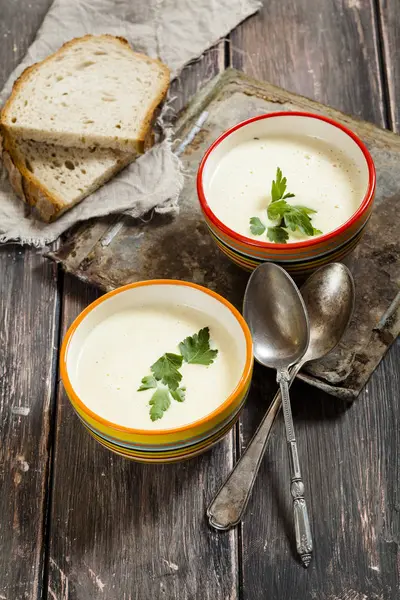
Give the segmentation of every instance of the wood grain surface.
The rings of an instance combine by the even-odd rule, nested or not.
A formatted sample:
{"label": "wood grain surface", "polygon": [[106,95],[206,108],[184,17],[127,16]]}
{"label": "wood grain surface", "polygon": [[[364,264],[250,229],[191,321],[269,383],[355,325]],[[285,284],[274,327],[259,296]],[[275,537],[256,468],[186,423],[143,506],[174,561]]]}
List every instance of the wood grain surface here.
{"label": "wood grain surface", "polygon": [[[73,413],[56,376],[57,344],[72,320],[98,293],[61,272],[37,252],[7,245],[0,249],[0,493],[0,600],[159,600],[397,600],[400,595],[400,476],[399,451],[400,345],[394,345],[353,407],[302,384],[295,385],[292,392],[295,423],[315,542],[315,559],[307,572],[295,561],[286,451],[282,419],[276,426],[242,527],[226,535],[209,530],[204,515],[206,506],[253,433],[276,387],[273,375],[257,367],[248,405],[239,426],[210,453],[182,465],[142,466],[111,455],[90,439]],[[230,38],[185,69],[171,90],[178,111],[202,84],[229,64],[254,75],[384,126],[399,125],[400,20],[398,0],[265,0],[263,10],[240,26]],[[50,0],[0,0],[0,86],[25,52],[50,4]]]}
{"label": "wood grain surface", "polygon": [[380,34],[382,54],[382,61],[383,67],[382,72],[387,94],[389,126],[398,133],[400,125],[400,108],[399,104],[400,90],[400,61],[399,57],[400,39],[400,5],[398,0],[378,0],[378,6],[377,21]]}
{"label": "wood grain surface", "polygon": [[[54,392],[56,350],[58,339],[58,309],[57,268],[34,251],[8,245],[0,247],[0,599],[15,600],[40,598],[44,548],[51,416]],[[0,2],[0,89],[31,43],[51,0],[35,0],[35,7],[22,0]]]}
{"label": "wood grain surface", "polygon": [[[396,565],[399,558],[400,525],[399,520],[399,460],[396,450],[400,442],[399,428],[390,416],[398,412],[399,380],[392,375],[400,356],[398,346],[393,348],[353,406],[349,409],[338,400],[301,385],[294,386],[292,395],[297,439],[311,517],[316,556],[306,572],[294,560],[294,535],[283,419],[278,424],[267,452],[241,532],[243,599],[250,600],[267,599],[367,600],[372,599],[394,600],[399,597],[400,574]],[[270,0],[258,17],[243,24],[231,36],[232,65],[258,78],[265,79],[385,127],[386,106],[377,41],[378,33],[373,3],[351,0],[344,2],[303,0],[293,3]],[[262,406],[255,406],[250,398],[242,423],[242,447],[249,440],[263,411]],[[275,385],[271,376],[257,369],[255,383],[258,388],[253,400],[260,399],[260,389],[270,398]]]}

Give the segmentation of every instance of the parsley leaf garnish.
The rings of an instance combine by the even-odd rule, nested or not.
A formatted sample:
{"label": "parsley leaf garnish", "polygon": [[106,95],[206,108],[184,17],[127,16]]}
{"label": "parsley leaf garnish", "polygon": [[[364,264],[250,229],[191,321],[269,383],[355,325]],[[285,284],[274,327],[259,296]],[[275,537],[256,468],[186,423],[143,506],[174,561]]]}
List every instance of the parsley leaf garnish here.
{"label": "parsley leaf garnish", "polygon": [[288,232],[282,227],[280,226],[277,226],[273,227],[269,227],[267,231],[267,235],[268,239],[272,242],[279,243],[286,243],[289,236]]}
{"label": "parsley leaf garnish", "polygon": [[276,202],[283,198],[287,185],[287,181],[286,177],[283,177],[281,169],[278,166],[276,174],[276,179],[272,181],[271,192],[272,202]]}
{"label": "parsley leaf garnish", "polygon": [[171,391],[172,398],[173,397],[176,401],[180,402],[183,402],[185,399],[185,394],[186,388],[184,387],[180,388],[180,387],[173,391]]}
{"label": "parsley leaf garnish", "polygon": [[289,236],[288,229],[294,232],[297,230],[308,236],[322,235],[321,231],[313,227],[310,216],[318,211],[299,205],[291,205],[285,200],[296,196],[292,193],[285,193],[287,188],[287,178],[283,176],[281,169],[277,167],[276,176],[272,183],[271,190],[271,201],[267,209],[268,218],[272,221],[279,221],[279,224],[272,227],[266,227],[258,217],[250,217],[250,230],[253,235],[262,235],[267,228],[267,237],[270,241],[277,243],[287,243]]}
{"label": "parsley leaf garnish", "polygon": [[296,206],[289,206],[285,212],[283,216],[286,227],[292,231],[296,231],[297,229],[306,235],[311,236],[313,235],[313,228],[310,217],[302,210]]}
{"label": "parsley leaf garnish", "polygon": [[176,390],[177,389],[182,378],[181,374],[178,370],[181,366],[183,361],[182,356],[170,353],[166,353],[153,364],[150,368],[156,380],[160,381],[172,390]]}
{"label": "parsley leaf garnish", "polygon": [[265,232],[266,227],[261,221],[258,217],[254,217],[250,218],[250,229],[252,234],[256,235],[260,235]]}
{"label": "parsley leaf garnish", "polygon": [[282,199],[275,202],[271,202],[268,207],[267,211],[268,217],[269,219],[274,221],[283,218],[284,215],[286,210],[289,205],[286,201]]}
{"label": "parsley leaf garnish", "polygon": [[304,206],[298,205],[296,205],[296,208],[301,210],[308,215],[317,213],[317,211],[313,209]]}
{"label": "parsley leaf garnish", "polygon": [[182,375],[179,370],[184,360],[187,364],[198,364],[207,366],[213,363],[217,355],[218,350],[210,348],[210,335],[209,328],[205,327],[192,336],[186,338],[179,345],[180,354],[166,353],[159,358],[150,368],[152,375],[143,377],[138,391],[143,391],[156,388],[149,402],[150,408],[150,417],[152,421],[161,419],[164,413],[171,405],[171,397],[178,402],[183,402],[185,398],[186,387],[179,385],[182,379]]}
{"label": "parsley leaf garnish", "polygon": [[161,418],[166,410],[168,409],[171,403],[169,392],[167,388],[158,388],[153,395],[149,402],[150,406],[150,417],[153,422]]}
{"label": "parsley leaf garnish", "polygon": [[154,376],[149,375],[151,376],[146,376],[141,380],[141,384],[142,384],[138,389],[138,391],[143,391],[149,389],[158,387],[157,386],[157,381]]}
{"label": "parsley leaf garnish", "polygon": [[205,327],[191,337],[187,337],[184,341],[179,344],[179,349],[185,362],[192,364],[210,365],[215,359],[219,351],[211,349],[209,343],[210,337],[209,328]]}

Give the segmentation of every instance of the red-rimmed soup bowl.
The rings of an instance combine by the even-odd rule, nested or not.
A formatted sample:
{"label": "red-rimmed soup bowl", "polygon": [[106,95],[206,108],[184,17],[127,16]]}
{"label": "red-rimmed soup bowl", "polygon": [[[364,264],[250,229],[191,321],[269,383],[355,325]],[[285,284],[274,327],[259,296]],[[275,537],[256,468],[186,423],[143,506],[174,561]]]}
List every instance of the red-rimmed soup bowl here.
{"label": "red-rimmed soup bowl", "polygon": [[[348,128],[333,120],[316,114],[296,112],[277,112],[256,117],[243,122],[226,131],[210,146],[200,164],[197,177],[197,191],[202,211],[211,235],[219,247],[234,263],[247,270],[251,271],[264,261],[272,261],[281,265],[294,276],[302,278],[326,263],[340,261],[355,248],[361,237],[372,211],[376,182],[375,167],[370,154],[364,143]],[[289,232],[290,237],[285,244],[269,241],[269,227],[284,225],[284,221],[268,222],[267,208],[271,200],[271,185],[279,166],[287,180],[286,193],[294,193],[296,197],[285,200],[293,205],[300,205],[313,209],[312,222],[319,234],[309,236],[300,231]],[[251,232],[250,217],[260,218],[262,233]]]}

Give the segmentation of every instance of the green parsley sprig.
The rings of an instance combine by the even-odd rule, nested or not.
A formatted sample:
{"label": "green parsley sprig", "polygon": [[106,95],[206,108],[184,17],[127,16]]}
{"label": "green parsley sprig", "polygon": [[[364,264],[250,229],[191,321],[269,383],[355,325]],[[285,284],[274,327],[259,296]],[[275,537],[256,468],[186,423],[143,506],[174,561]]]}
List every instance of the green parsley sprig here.
{"label": "green parsley sprig", "polygon": [[178,402],[184,402],[186,388],[180,385],[182,379],[182,375],[179,370],[184,362],[191,364],[196,364],[208,366],[213,363],[218,353],[218,349],[210,349],[210,335],[209,328],[205,327],[195,334],[184,339],[179,345],[180,354],[166,353],[157,360],[150,368],[152,375],[147,375],[141,380],[141,384],[137,391],[141,391],[152,389],[156,390],[152,396],[149,403],[150,407],[150,417],[152,421],[161,419],[164,413],[171,405],[171,397]]}
{"label": "green parsley sprig", "polygon": [[185,338],[184,341],[179,344],[179,349],[182,356],[183,360],[189,364],[198,364],[208,366],[214,361],[218,353],[218,350],[210,348],[210,335],[209,328],[205,327],[196,334],[190,337]]}
{"label": "green parsley sprig", "polygon": [[267,209],[268,218],[272,221],[278,221],[277,225],[268,228],[258,217],[250,217],[250,230],[253,235],[262,235],[267,229],[267,237],[271,242],[280,243],[287,243],[289,236],[288,230],[295,232],[297,230],[305,235],[312,236],[318,235],[323,232],[313,227],[310,215],[315,214],[317,211],[301,205],[291,205],[285,200],[296,196],[292,193],[285,193],[287,188],[287,178],[283,176],[281,169],[278,167],[276,173],[276,178],[272,181],[271,192],[271,201]]}

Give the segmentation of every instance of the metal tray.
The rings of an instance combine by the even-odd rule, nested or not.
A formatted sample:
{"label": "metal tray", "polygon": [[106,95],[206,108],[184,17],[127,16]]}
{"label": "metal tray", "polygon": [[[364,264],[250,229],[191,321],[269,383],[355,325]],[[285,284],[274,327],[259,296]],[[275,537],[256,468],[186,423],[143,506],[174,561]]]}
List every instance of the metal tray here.
{"label": "metal tray", "polygon": [[222,294],[240,308],[248,275],[229,262],[214,246],[202,218],[196,196],[195,177],[198,164],[205,150],[220,133],[231,126],[252,116],[278,110],[305,110],[330,116],[348,126],[364,140],[372,154],[377,170],[377,191],[375,209],[363,239],[347,262],[355,278],[357,293],[355,313],[348,331],[339,347],[323,360],[310,364],[299,378],[331,394],[351,400],[356,397],[400,331],[400,258],[399,254],[400,138],[394,134],[348,116],[335,110],[266,83],[254,80],[230,68],[199,92],[175,124],[175,151],[180,154],[186,171],[186,181],[180,200],[180,214],[173,218],[159,214],[149,215],[145,222],[124,217],[117,217],[88,222],[72,231],[57,250],[48,254],[50,258],[62,264],[66,271],[104,290],[109,290],[130,282],[153,278],[173,278],[190,280],[204,285]]}

